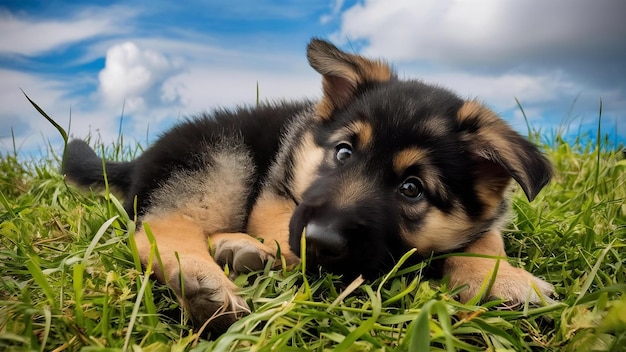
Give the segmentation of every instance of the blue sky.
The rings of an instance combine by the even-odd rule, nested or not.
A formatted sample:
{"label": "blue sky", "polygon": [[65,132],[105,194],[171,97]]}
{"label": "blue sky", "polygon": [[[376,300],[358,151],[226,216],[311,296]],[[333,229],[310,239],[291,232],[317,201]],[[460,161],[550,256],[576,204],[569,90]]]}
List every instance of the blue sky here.
{"label": "blue sky", "polygon": [[401,78],[418,78],[450,88],[464,97],[482,99],[524,135],[527,127],[514,99],[519,99],[533,127],[549,135],[568,126],[564,133],[575,135],[596,130],[602,100],[602,131],[618,142],[626,142],[626,22],[623,18],[626,8],[621,0],[494,0],[472,1],[455,0],[275,1],[266,0],[192,1],[45,1],[13,0],[0,2],[0,153],[13,152],[13,137],[21,155],[46,155],[47,143],[61,147],[59,134],[29,105],[20,88],[65,128],[71,119],[71,134],[76,137],[94,135],[109,143],[117,139],[122,108],[124,108],[123,132],[126,142],[151,140],[182,118],[212,108],[255,103],[257,81],[262,100],[317,98],[321,93],[320,78],[307,64],[304,49],[311,36],[330,39],[342,48],[390,61]]}

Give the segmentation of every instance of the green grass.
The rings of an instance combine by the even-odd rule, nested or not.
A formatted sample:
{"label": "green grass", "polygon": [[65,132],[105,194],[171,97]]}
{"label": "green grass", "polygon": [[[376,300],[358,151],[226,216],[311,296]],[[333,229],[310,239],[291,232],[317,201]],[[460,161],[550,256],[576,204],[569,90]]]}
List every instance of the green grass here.
{"label": "green grass", "polygon": [[[207,340],[191,332],[185,315],[179,308],[172,291],[148,279],[141,269],[136,251],[131,248],[134,224],[113,196],[80,193],[67,186],[59,172],[59,157],[53,153],[46,160],[20,161],[12,154],[0,155],[0,350],[69,351],[121,350],[150,351],[214,350],[219,351],[249,350],[423,351],[427,350],[508,351],[540,350],[563,351],[626,350],[626,203],[626,163],[621,152],[579,141],[569,144],[557,137],[545,148],[557,171],[553,182],[530,204],[519,190],[514,197],[514,219],[505,234],[510,261],[553,283],[559,296],[559,302],[540,307],[523,306],[516,310],[497,309],[498,302],[470,305],[458,303],[445,281],[430,280],[420,275],[423,264],[393,272],[383,278],[343,289],[335,276],[304,277],[300,270],[266,270],[236,279],[253,311],[218,339]],[[112,159],[130,159],[142,149],[137,146],[122,148],[122,144],[106,145],[92,140],[96,148]]]}

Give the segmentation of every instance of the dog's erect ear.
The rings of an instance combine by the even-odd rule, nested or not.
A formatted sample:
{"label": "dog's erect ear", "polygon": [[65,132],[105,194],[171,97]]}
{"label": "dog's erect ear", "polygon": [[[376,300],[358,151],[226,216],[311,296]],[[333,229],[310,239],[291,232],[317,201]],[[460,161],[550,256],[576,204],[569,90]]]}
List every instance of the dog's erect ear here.
{"label": "dog's erect ear", "polygon": [[344,106],[354,95],[360,85],[369,82],[389,81],[393,76],[392,70],[385,62],[368,59],[357,55],[345,53],[330,43],[319,39],[312,39],[307,48],[307,57],[311,66],[323,76],[323,91],[324,95],[317,107],[317,115],[323,119],[328,119],[335,110]]}
{"label": "dog's erect ear", "polygon": [[496,113],[476,101],[467,101],[459,110],[457,115],[459,128],[464,145],[472,156],[480,160],[478,173],[480,177],[500,179],[510,176],[520,184],[528,199],[532,201],[543,187],[548,183],[552,175],[552,167],[548,161],[533,144],[511,129]]}

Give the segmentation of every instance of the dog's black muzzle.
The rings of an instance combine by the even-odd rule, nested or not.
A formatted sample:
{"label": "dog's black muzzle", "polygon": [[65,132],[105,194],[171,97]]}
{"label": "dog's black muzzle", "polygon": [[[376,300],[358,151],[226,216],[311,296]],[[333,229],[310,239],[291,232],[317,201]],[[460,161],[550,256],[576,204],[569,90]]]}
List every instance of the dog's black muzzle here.
{"label": "dog's black muzzle", "polygon": [[379,197],[366,196],[351,204],[342,204],[336,200],[340,198],[332,188],[319,184],[311,187],[306,193],[291,218],[289,243],[292,251],[302,258],[301,239],[304,234],[306,243],[306,261],[308,270],[317,271],[318,266],[337,274],[342,274],[345,280],[351,280],[360,274],[367,278],[373,278],[385,271],[394,260],[394,242],[399,242],[397,235],[397,224],[391,208]]}

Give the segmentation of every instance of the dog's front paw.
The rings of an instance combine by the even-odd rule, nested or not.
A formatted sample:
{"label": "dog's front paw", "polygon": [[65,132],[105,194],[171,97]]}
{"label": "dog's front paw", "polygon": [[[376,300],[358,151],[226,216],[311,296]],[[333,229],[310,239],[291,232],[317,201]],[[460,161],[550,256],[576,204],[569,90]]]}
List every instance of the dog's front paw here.
{"label": "dog's front paw", "polygon": [[[496,275],[495,281],[489,293],[489,297],[502,299],[506,301],[507,306],[515,307],[526,302],[534,304],[541,304],[544,302],[552,303],[555,293],[553,286],[547,282],[541,279],[536,277],[523,269],[513,267],[509,264],[505,263],[504,268],[501,268]],[[482,280],[486,279],[483,276]],[[490,271],[487,275],[491,274]]]}
{"label": "dog's front paw", "polygon": [[[480,294],[485,298],[496,298],[506,300],[506,306],[514,307],[526,302],[534,304],[540,304],[543,302],[553,302],[552,297],[555,297],[555,292],[553,286],[547,282],[534,276],[525,270],[511,266],[508,262],[501,261],[490,291],[488,292],[482,292],[483,288],[488,286],[493,274],[495,267],[495,260],[479,258],[471,258],[472,264],[471,266],[460,268],[450,271],[450,282],[453,287],[467,285],[467,288],[459,293],[459,300],[465,303]],[[466,260],[470,258],[463,258]]]}
{"label": "dog's front paw", "polygon": [[268,260],[274,258],[274,254],[271,249],[249,235],[237,233],[225,234],[216,238],[212,235],[211,240],[215,249],[214,257],[215,261],[221,266],[228,265],[235,275],[263,269]]}
{"label": "dog's front paw", "polygon": [[206,330],[217,335],[224,333],[232,324],[251,311],[244,299],[237,295],[237,286],[224,275],[223,271],[213,262],[207,262],[190,258],[181,258],[180,266],[181,270],[170,275],[168,285],[174,289],[190,316],[194,324],[199,328],[206,324]]}

